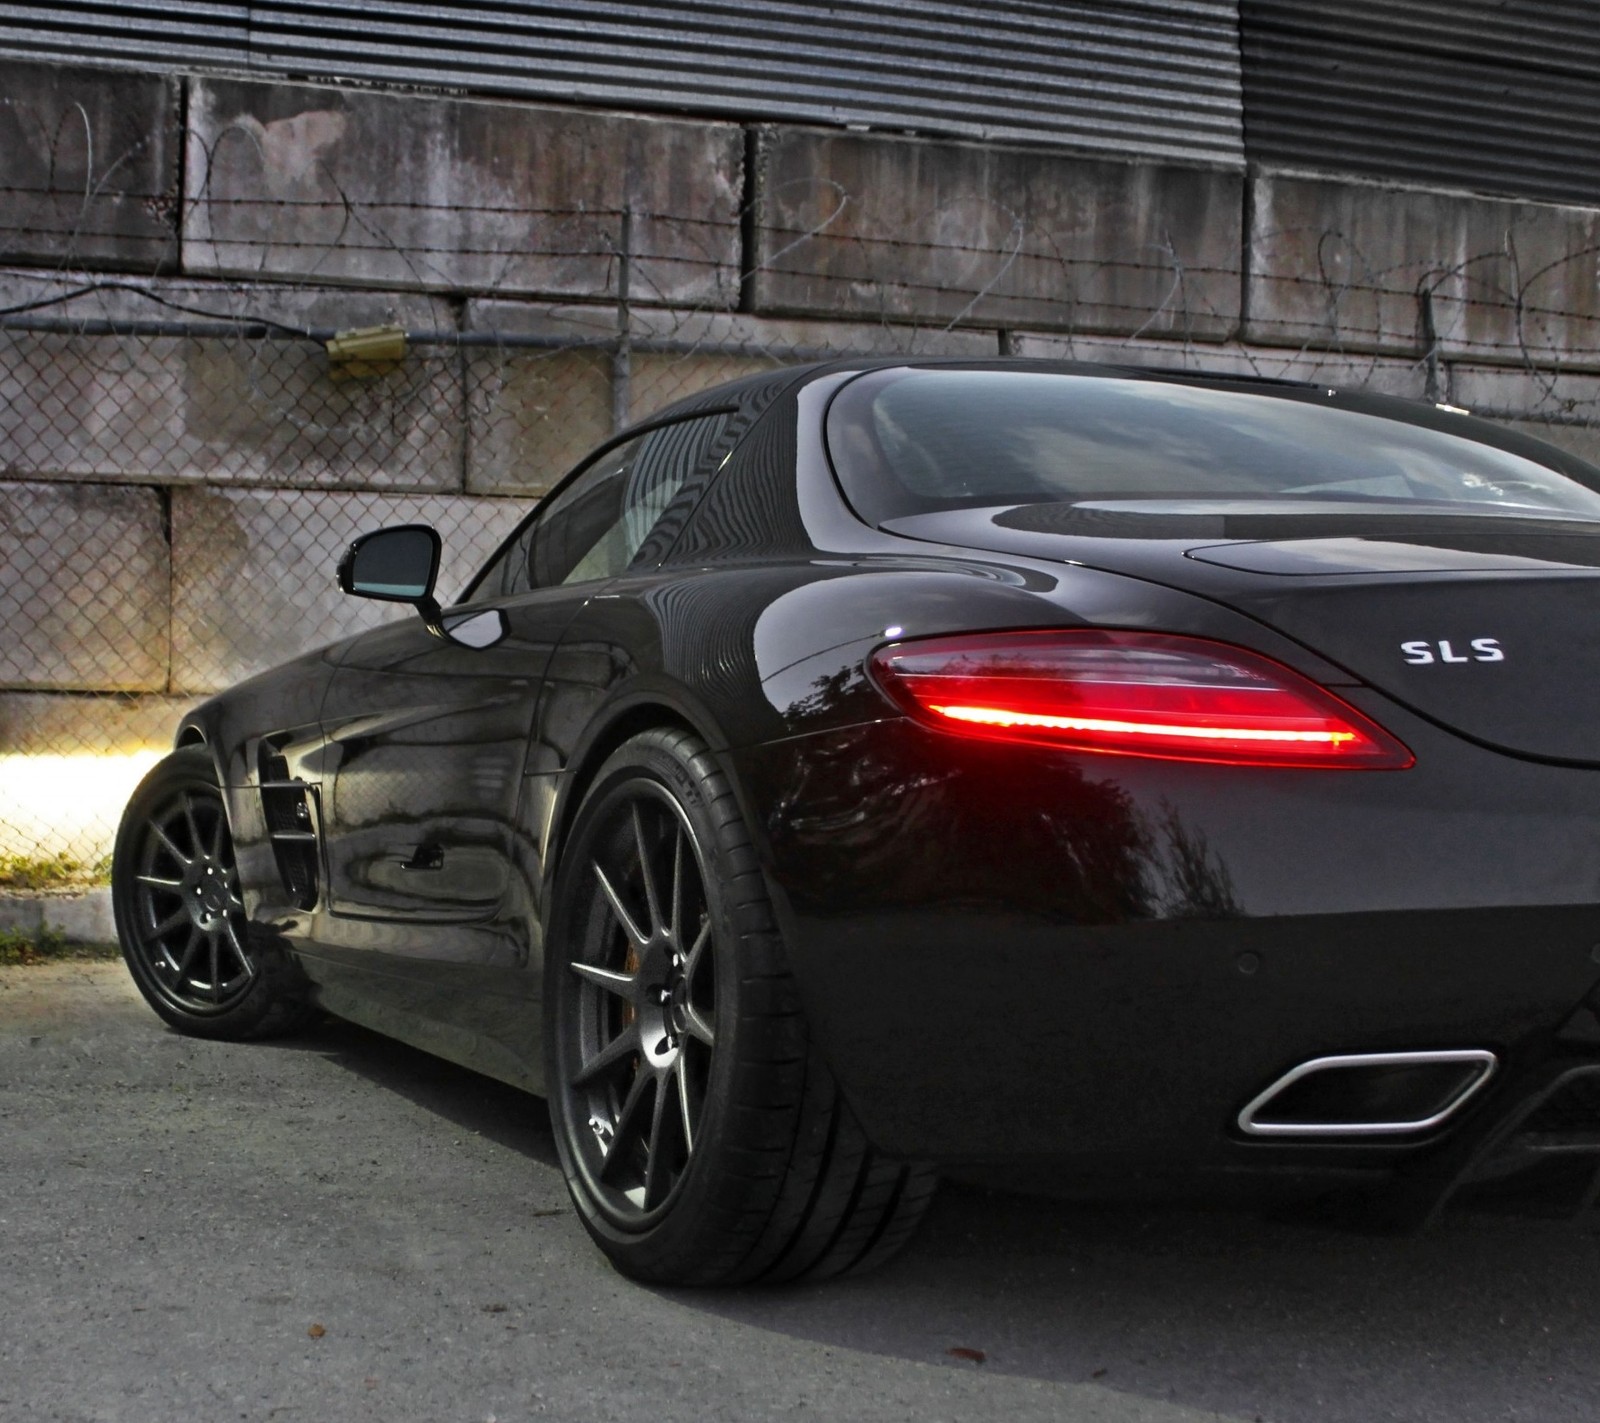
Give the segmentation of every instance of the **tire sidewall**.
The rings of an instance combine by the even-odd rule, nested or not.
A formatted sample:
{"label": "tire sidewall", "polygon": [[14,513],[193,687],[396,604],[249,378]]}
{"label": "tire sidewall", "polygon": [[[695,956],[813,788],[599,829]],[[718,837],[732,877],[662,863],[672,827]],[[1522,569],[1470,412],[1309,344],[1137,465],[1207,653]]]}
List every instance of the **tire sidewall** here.
{"label": "tire sidewall", "polygon": [[[545,970],[545,1067],[554,1136],[573,1202],[588,1231],[624,1272],[648,1278],[678,1276],[727,1245],[715,1223],[721,1213],[729,1105],[734,1098],[740,1058],[738,994],[742,925],[723,888],[732,876],[701,778],[666,733],[648,733],[625,744],[602,765],[584,798],[565,843],[556,877]],[[618,799],[644,781],[666,790],[681,807],[699,851],[712,927],[717,999],[716,1041],[695,1147],[681,1181],[660,1218],[638,1230],[618,1224],[598,1201],[573,1139],[585,1125],[573,1119],[573,1100],[566,1085],[561,1057],[576,997],[566,970],[568,950],[585,904],[587,848]]]}
{"label": "tire sidewall", "polygon": [[151,815],[168,799],[185,791],[197,791],[217,799],[226,824],[227,808],[208,750],[198,745],[179,749],[160,762],[139,782],[124,812],[115,841],[112,869],[112,909],[123,959],[136,986],[151,1008],[172,1026],[192,1035],[223,1038],[247,1037],[273,1006],[274,992],[260,955],[254,955],[257,978],[240,1000],[218,1014],[191,1013],[169,1000],[137,944],[141,927],[137,907],[138,845]]}

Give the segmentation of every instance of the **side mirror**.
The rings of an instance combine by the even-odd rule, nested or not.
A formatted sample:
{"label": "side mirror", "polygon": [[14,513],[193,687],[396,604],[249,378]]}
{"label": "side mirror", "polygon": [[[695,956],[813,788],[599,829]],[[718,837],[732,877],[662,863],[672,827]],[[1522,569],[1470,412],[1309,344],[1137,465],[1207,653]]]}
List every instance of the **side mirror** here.
{"label": "side mirror", "polygon": [[337,567],[338,585],[346,593],[384,601],[405,602],[418,606],[426,618],[431,610],[436,618],[438,609],[432,597],[441,555],[441,539],[431,526],[416,524],[383,529],[359,536],[348,548]]}

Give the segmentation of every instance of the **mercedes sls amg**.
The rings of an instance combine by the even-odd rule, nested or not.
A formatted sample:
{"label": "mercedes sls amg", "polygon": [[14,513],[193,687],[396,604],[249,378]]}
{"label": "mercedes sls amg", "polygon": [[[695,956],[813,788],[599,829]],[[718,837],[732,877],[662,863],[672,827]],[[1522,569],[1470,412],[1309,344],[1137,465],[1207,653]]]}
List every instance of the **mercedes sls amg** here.
{"label": "mercedes sls amg", "polygon": [[605,444],[547,497],[448,609],[434,599],[441,541],[424,525],[371,531],[343,553],[343,589],[416,611],[238,685],[195,709],[129,806],[115,850],[114,901],[128,968],[155,1010],[181,1031],[237,1039],[287,1029],[317,1010],[359,1021],[546,1097],[577,1213],[620,1270],[642,1279],[705,1284],[820,1276],[873,1265],[907,1241],[943,1168],[1011,1174],[1114,1195],[1159,1188],[1370,1197],[1420,1221],[1463,1186],[1526,1188],[1580,1207],[1594,1200],[1600,1125],[1600,471],[1562,449],[1451,408],[1317,386],[1052,363],[870,360],[764,374],[689,399]]}

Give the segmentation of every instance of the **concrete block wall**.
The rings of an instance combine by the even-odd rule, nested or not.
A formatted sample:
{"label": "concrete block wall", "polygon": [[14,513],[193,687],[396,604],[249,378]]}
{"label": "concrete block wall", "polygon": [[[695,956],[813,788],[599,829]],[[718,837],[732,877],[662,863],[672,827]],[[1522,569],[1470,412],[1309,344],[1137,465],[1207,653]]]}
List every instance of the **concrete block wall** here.
{"label": "concrete block wall", "polygon": [[1221,339],[1238,327],[1243,176],[1233,171],[1114,161],[1032,150],[788,129],[765,133],[756,151],[758,177],[754,227],[754,303],[758,310],[826,316],[1101,332],[1151,331],[1192,339]]}
{"label": "concrete block wall", "polygon": [[[441,524],[454,588],[533,501],[623,417],[636,419],[717,381],[830,351],[1053,355],[1326,381],[1485,409],[1592,455],[1600,391],[1599,212],[1280,171],[1249,172],[883,134],[711,122],[442,96],[193,76],[146,76],[7,62],[0,66],[0,609],[12,634],[0,652],[0,757],[26,747],[157,743],[191,698],[384,615],[332,591],[331,563],[352,534],[390,519],[424,518]],[[361,379],[338,380],[320,344],[285,332],[382,325],[445,338]],[[281,337],[130,333],[132,322],[262,322]],[[624,330],[633,347],[624,388],[606,344]],[[55,319],[54,332],[6,329],[19,317]],[[496,333],[517,344],[452,346]]]}
{"label": "concrete block wall", "polygon": [[[334,382],[323,349],[313,342],[0,332],[0,397],[7,414],[0,426],[0,469],[32,478],[167,484],[267,485],[290,488],[380,488],[426,490],[461,488],[465,438],[458,421],[437,418],[461,403],[461,374],[454,359],[416,360],[392,380]],[[414,330],[454,329],[452,304],[415,293],[207,283],[175,278],[119,278],[117,288],[84,292],[80,277],[15,268],[0,271],[0,308],[52,301],[44,311],[69,323],[183,320],[196,310],[219,317],[335,330],[392,323]]]}
{"label": "concrete block wall", "polygon": [[186,151],[183,269],[195,274],[586,298],[615,291],[621,212],[631,204],[640,214],[632,238],[640,290],[663,302],[726,301],[738,286],[743,135],[738,125],[653,119],[582,110],[207,78],[191,82]]}
{"label": "concrete block wall", "polygon": [[95,485],[0,482],[0,537],[4,542],[5,577],[0,583],[0,623],[9,633],[0,645],[0,682],[10,687],[58,691],[164,691],[170,650],[169,588],[170,562],[163,532],[161,503],[154,490]]}
{"label": "concrete block wall", "polygon": [[1269,172],[1253,181],[1243,335],[1249,342],[1332,347],[1347,351],[1416,352],[1432,345],[1442,358],[1570,369],[1600,369],[1600,287],[1596,281],[1596,258],[1600,251],[1600,211]]}
{"label": "concrete block wall", "polygon": [[415,617],[413,612],[342,596],[332,585],[336,558],[360,532],[390,524],[430,523],[446,541],[438,591],[446,604],[511,531],[528,506],[518,502],[447,495],[411,496],[351,492],[321,497],[309,506],[296,491],[184,488],[172,495],[172,654],[169,689],[177,694],[210,692],[322,642],[336,640],[397,617]]}
{"label": "concrete block wall", "polygon": [[56,755],[69,746],[91,755],[113,754],[131,747],[163,747],[170,739],[171,729],[197,699],[165,696],[67,696],[46,692],[31,693],[15,692],[0,696],[0,744],[8,755]]}
{"label": "concrete block wall", "polygon": [[109,887],[100,887],[76,894],[10,896],[0,897],[0,933],[13,933],[36,939],[42,934],[56,934],[69,943],[87,945],[115,944],[117,937]]}
{"label": "concrete block wall", "polygon": [[179,145],[182,84],[179,78],[71,68],[7,60],[0,65],[0,261],[39,261],[68,267],[150,271],[173,263],[181,191]]}
{"label": "concrete block wall", "polygon": [[141,274],[177,270],[252,311],[270,308],[272,284],[327,285],[395,304],[407,290],[531,301],[611,302],[618,294],[619,248],[632,247],[633,304],[925,327],[958,326],[1412,354],[1430,344],[1449,359],[1599,368],[1595,266],[1600,212],[1271,170],[1254,173],[876,134],[736,125],[480,100],[202,77],[163,78],[0,62],[0,262]]}

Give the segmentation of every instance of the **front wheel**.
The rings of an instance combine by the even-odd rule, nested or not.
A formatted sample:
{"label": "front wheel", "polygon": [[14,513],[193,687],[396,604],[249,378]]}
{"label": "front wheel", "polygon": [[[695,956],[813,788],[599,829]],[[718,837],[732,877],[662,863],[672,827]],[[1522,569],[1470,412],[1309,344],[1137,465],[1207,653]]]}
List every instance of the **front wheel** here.
{"label": "front wheel", "polygon": [[309,1014],[281,959],[251,945],[225,808],[208,752],[202,747],[185,747],[157,764],[134,791],[119,828],[111,869],[113,909],[122,953],[134,982],[153,1009],[176,1029],[199,1036],[239,1039],[290,1030]]}
{"label": "front wheel", "polygon": [[576,1208],[592,1236],[623,1273],[653,1282],[700,1285],[822,1277],[879,1264],[906,1243],[929,1203],[935,1182],[931,1168],[885,1160],[866,1141],[830,1074],[811,1046],[750,840],[730,788],[703,744],[686,731],[662,729],[635,736],[604,762],[583,801],[559,863],[545,985],[547,1081],[558,1149]]}

